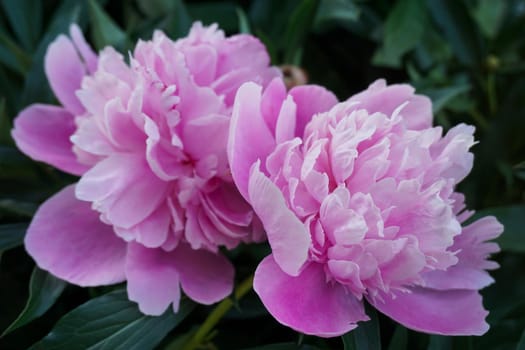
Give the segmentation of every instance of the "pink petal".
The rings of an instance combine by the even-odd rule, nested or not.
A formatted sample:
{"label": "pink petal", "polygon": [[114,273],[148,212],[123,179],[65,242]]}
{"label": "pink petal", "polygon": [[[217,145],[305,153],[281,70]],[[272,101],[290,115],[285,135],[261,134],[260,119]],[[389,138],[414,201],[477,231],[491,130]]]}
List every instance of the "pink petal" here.
{"label": "pink petal", "polygon": [[225,298],[232,292],[234,279],[234,269],[232,265],[226,257],[220,254],[216,254],[205,250],[193,250],[189,245],[181,243],[175,250],[173,261],[179,273],[181,285],[184,291],[191,299],[203,304],[211,304],[219,301]]}
{"label": "pink petal", "polygon": [[327,282],[322,264],[311,263],[296,277],[290,276],[283,272],[271,255],[261,262],[256,270],[254,282],[254,289],[270,313],[281,323],[303,333],[324,337],[339,336],[355,328],[358,321],[364,321],[369,319],[364,312],[363,304],[351,294],[346,292],[340,284]]}
{"label": "pink petal", "polygon": [[76,90],[80,88],[82,79],[86,74],[86,68],[70,39],[61,34],[54,42],[49,45],[45,58],[45,71],[50,85],[56,97],[66,109],[75,115],[81,115],[85,110],[75,94]]}
{"label": "pink petal", "polygon": [[485,321],[488,312],[483,309],[482,299],[478,291],[466,290],[456,290],[440,291],[418,287],[410,289],[410,293],[397,293],[395,297],[388,295],[382,295],[383,302],[377,298],[373,300],[369,298],[369,302],[374,305],[377,309],[408,328],[418,331],[444,335],[483,335],[490,327]]}
{"label": "pink petal", "polygon": [[233,178],[240,192],[246,200],[248,197],[248,180],[250,167],[259,159],[265,163],[266,156],[271,152],[275,146],[275,141],[267,126],[261,114],[261,87],[253,83],[244,83],[238,91],[236,97],[231,120],[228,144],[228,157]]}
{"label": "pink petal", "polygon": [[263,92],[261,103],[261,111],[264,118],[268,127],[274,135],[278,116],[283,102],[287,98],[286,87],[282,79],[279,77],[273,79]]}
{"label": "pink petal", "polygon": [[83,175],[76,188],[76,195],[79,199],[93,202],[94,208],[101,212],[113,225],[125,228],[130,228],[145,219],[157,209],[165,197],[169,185],[154,175],[140,155],[126,154],[116,154],[103,160]]}
{"label": "pink petal", "polygon": [[76,199],[74,195],[74,185],[70,185],[56,194],[41,205],[34,217],[28,230],[25,240],[26,249],[36,262],[39,267],[69,282],[82,286],[94,286],[112,284],[125,280],[124,267],[126,248],[126,243],[115,236],[111,227],[100,222],[98,214],[90,208],[89,204]]}
{"label": "pink petal", "polygon": [[151,249],[135,243],[130,243],[128,253],[126,264],[127,289],[129,299],[138,303],[141,311],[148,315],[158,316],[165,312],[169,305],[173,303],[173,308],[175,312],[178,310],[180,298],[179,275],[173,257],[173,252],[167,252],[161,249]]}
{"label": "pink petal", "polygon": [[249,187],[249,200],[254,210],[260,219],[266,231],[270,245],[271,245],[274,258],[283,271],[290,275],[295,276],[299,274],[301,268],[306,261],[308,256],[308,252],[311,242],[311,238],[309,233],[303,224],[291,210],[287,206],[284,198],[279,188],[268,179],[259,169],[259,161],[252,168],[250,172]]}
{"label": "pink petal", "polygon": [[70,140],[70,136],[74,133],[75,129],[74,118],[68,111],[60,107],[38,104],[34,104],[23,110],[17,117],[14,122],[14,127],[12,135],[19,149],[33,159],[45,162],[63,171],[76,175],[80,175],[84,173],[88,167],[77,162],[76,156],[73,152],[73,145]]}
{"label": "pink petal", "polygon": [[406,84],[396,84],[387,86],[385,80],[380,79],[374,82],[364,91],[351,97],[348,101],[352,102],[356,101],[360,102],[357,107],[360,109],[366,109],[369,113],[380,112],[390,117],[396,109],[405,102],[409,102],[401,111],[407,126],[411,129],[418,130],[431,127],[433,118],[431,101],[428,97],[414,94],[414,88]]}
{"label": "pink petal", "polygon": [[75,24],[70,25],[70,34],[71,38],[83,61],[84,62],[89,73],[94,73],[97,68],[97,63],[98,59],[95,53],[86,41],[79,26]]}
{"label": "pink petal", "polygon": [[301,137],[303,136],[304,130],[307,123],[311,120],[313,115],[330,110],[338,101],[336,96],[328,90],[320,86],[312,85],[305,85],[292,88],[289,93],[293,98],[297,106],[295,135]]}

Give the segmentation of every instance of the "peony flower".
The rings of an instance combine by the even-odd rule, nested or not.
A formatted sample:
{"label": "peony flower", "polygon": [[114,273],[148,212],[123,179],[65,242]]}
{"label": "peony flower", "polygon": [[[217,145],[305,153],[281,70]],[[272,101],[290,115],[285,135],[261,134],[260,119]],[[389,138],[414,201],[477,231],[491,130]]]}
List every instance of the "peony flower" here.
{"label": "peony flower", "polygon": [[67,187],[44,203],[37,212],[27,232],[26,249],[40,267],[69,282],[83,286],[105,285],[127,280],[128,298],[137,302],[142,313],[160,315],[172,304],[174,311],[178,309],[181,288],[193,300],[206,304],[217,302],[232,292],[234,266],[218,251],[220,247],[232,248],[243,242],[261,241],[265,238],[250,207],[235,188],[229,170],[226,149],[233,95],[242,82],[251,81],[264,85],[279,73],[269,66],[269,58],[263,45],[251,35],[239,35],[228,38],[214,25],[207,28],[196,22],[187,37],[174,42],[161,33],[156,31],[152,40],[138,43],[128,62],[111,47],[107,47],[96,57],[89,48],[76,27],[72,27],[73,42],[62,35],[50,46],[45,59],[47,76],[55,93],[65,107],[31,105],[16,118],[12,134],[20,149],[34,159],[44,161],[65,171],[81,176],[79,182]]}
{"label": "peony flower", "polygon": [[503,228],[494,217],[485,217],[462,227],[472,212],[465,211],[464,197],[454,188],[471,171],[473,156],[468,149],[474,144],[473,127],[462,124],[451,129],[444,136],[441,127],[432,127],[431,103],[428,98],[414,94],[414,89],[407,85],[386,85],[383,80],[376,81],[365,91],[337,105],[334,95],[319,87],[305,86],[292,89],[287,95],[281,82],[276,80],[265,89],[254,83],[245,83],[237,92],[231,124],[228,154],[234,180],[245,199],[251,204],[266,230],[272,253],[261,262],[255,273],[254,288],[270,313],[281,323],[303,333],[327,337],[341,335],[355,328],[358,322],[367,320],[363,305],[364,298],[381,312],[409,328],[424,332],[451,335],[480,335],[488,330],[479,290],[493,282],[486,270],[497,268],[497,263],[486,260],[489,255],[498,251],[497,243],[485,242],[498,236]]}

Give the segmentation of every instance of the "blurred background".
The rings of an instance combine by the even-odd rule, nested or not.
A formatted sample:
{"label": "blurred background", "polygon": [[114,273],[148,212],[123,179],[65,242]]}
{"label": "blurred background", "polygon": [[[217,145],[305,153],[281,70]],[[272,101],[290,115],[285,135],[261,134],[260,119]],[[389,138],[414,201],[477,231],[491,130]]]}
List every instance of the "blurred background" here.
{"label": "blurred background", "polygon": [[[220,323],[203,349],[343,349],[355,349],[364,344],[370,349],[525,349],[525,0],[284,0],[216,1],[146,0],[121,1],[71,0],[0,0],[0,317],[0,349],[25,349],[49,333],[54,342],[36,346],[42,349],[82,349],[93,343],[67,343],[81,320],[70,318],[53,328],[64,315],[90,299],[98,297],[115,288],[83,289],[68,285],[37,269],[21,245],[27,225],[39,204],[74,179],[46,165],[29,160],[16,149],[10,135],[13,119],[22,108],[34,102],[56,103],[43,71],[43,58],[49,43],[61,33],[67,33],[71,22],[78,23],[91,44],[98,50],[109,44],[126,54],[138,39],[149,39],[155,29],[161,29],[174,39],[186,35],[192,22],[198,20],[206,24],[217,23],[227,34],[252,33],[265,44],[275,65],[292,65],[302,68],[310,83],[323,85],[335,92],[341,100],[365,88],[377,78],[384,78],[390,83],[409,82],[421,93],[432,98],[436,124],[448,128],[459,123],[476,125],[475,167],[459,189],[466,194],[468,206],[483,215],[493,213],[505,224],[505,232],[498,240],[502,250],[495,258],[502,267],[493,273],[496,283],[483,291],[485,305],[491,312],[488,319],[492,329],[483,337],[451,337],[430,336],[407,330],[383,316],[377,316],[354,335],[328,340],[300,335],[280,325],[267,314],[253,292],[236,303],[235,307]],[[177,349],[204,319],[211,309],[200,305],[176,329],[165,331],[166,337],[148,333],[142,335],[151,342],[138,348]],[[268,252],[264,246],[239,247],[229,255],[238,267],[239,280],[252,273],[257,263]],[[79,334],[85,340],[102,336],[93,330],[88,334]],[[113,330],[92,348],[110,347],[105,342]],[[139,320],[133,309],[126,322]],[[113,324],[98,324],[111,330],[119,320],[113,320]]]}

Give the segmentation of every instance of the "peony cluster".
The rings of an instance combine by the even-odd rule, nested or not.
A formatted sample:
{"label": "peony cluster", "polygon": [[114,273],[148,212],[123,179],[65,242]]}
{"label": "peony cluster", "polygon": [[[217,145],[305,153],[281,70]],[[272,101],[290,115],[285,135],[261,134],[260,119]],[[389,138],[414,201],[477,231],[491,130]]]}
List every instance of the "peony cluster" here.
{"label": "peony cluster", "polygon": [[69,282],[83,286],[98,286],[126,281],[128,295],[146,315],[161,315],[170,305],[177,312],[182,291],[197,303],[210,304],[229,296],[233,288],[234,268],[219,248],[231,249],[241,244],[268,240],[273,253],[262,261],[255,272],[254,288],[269,312],[281,323],[304,333],[327,337],[344,334],[368,319],[364,309],[364,300],[399,323],[418,331],[451,335],[480,335],[489,329],[479,290],[493,282],[487,271],[498,266],[487,258],[499,248],[490,241],[504,229],[493,216],[468,222],[473,213],[465,209],[464,197],[455,187],[472,170],[473,127],[461,124],[444,133],[440,127],[432,127],[431,101],[406,85],[388,85],[379,79],[366,90],[339,104],[335,95],[321,86],[303,85],[287,90],[278,70],[271,66],[264,46],[251,35],[226,36],[216,25],[205,27],[196,22],[187,37],[173,41],[158,30],[150,41],[140,41],[127,60],[110,46],[95,55],[76,26],[71,26],[70,37],[60,36],[50,45],[44,63],[49,83],[62,107],[37,104],[29,106],[17,116],[12,134],[19,148],[28,156],[80,177],[77,183],[69,186],[43,203],[33,218],[25,240],[26,249],[40,267]]}

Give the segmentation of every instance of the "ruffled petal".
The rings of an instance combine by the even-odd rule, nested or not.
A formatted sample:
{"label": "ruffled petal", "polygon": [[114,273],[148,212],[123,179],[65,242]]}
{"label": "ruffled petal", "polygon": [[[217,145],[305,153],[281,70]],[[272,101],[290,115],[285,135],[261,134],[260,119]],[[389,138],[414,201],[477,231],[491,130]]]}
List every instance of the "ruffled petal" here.
{"label": "ruffled petal", "polygon": [[95,286],[111,284],[125,280],[124,268],[127,243],[115,236],[111,227],[100,222],[98,214],[90,208],[89,204],[76,199],[74,195],[74,185],[70,185],[46,201],[38,210],[29,226],[25,240],[26,249],[36,262],[39,267],[71,283],[83,286]]}
{"label": "ruffled petal", "polygon": [[86,68],[78,53],[70,39],[61,34],[54,42],[49,45],[45,58],[45,71],[50,85],[56,97],[66,109],[75,115],[81,115],[85,110],[75,94],[76,90],[80,89],[82,80],[86,73]]}
{"label": "ruffled petal", "polygon": [[161,249],[151,249],[135,243],[130,243],[129,246],[126,264],[127,289],[129,299],[138,303],[140,309],[144,314],[158,316],[165,312],[171,303],[173,305],[174,312],[178,311],[180,297],[179,274],[173,259],[173,252],[167,252]]}
{"label": "ruffled petal", "polygon": [[311,242],[311,237],[305,226],[287,206],[284,198],[279,188],[268,179],[259,169],[259,161],[252,168],[250,172],[249,187],[249,200],[255,212],[260,219],[266,231],[273,253],[275,260],[282,270],[288,274],[293,276],[297,276],[301,268],[306,261],[308,256],[308,252]]}
{"label": "ruffled petal", "polygon": [[232,265],[226,257],[220,254],[216,254],[205,250],[194,250],[187,244],[182,243],[174,250],[174,263],[179,273],[181,285],[183,290],[191,299],[203,304],[211,304],[220,301],[232,292],[234,279],[234,269]]}
{"label": "ruffled petal", "polygon": [[399,293],[394,296],[388,295],[381,295],[382,301],[378,298],[373,299],[369,298],[369,302],[375,306],[378,310],[407,327],[414,330],[429,333],[454,336],[481,335],[488,331],[489,325],[484,321],[488,313],[483,307],[481,295],[476,291],[468,290],[454,290],[440,291],[417,287],[412,289],[407,293]]}
{"label": "ruffled petal", "polygon": [[303,85],[292,88],[288,94],[292,96],[297,107],[296,117],[295,136],[302,137],[304,132],[305,127],[315,114],[325,112],[331,109],[338,101],[336,96],[328,90],[320,86],[312,85]]}
{"label": "ruffled petal", "polygon": [[281,323],[303,333],[324,337],[339,336],[355,328],[358,321],[364,321],[369,319],[364,312],[363,304],[351,294],[346,292],[340,284],[334,283],[327,283],[322,264],[311,263],[296,277],[290,276],[282,271],[271,254],[261,262],[256,270],[254,282],[254,289],[270,313]]}
{"label": "ruffled petal", "polygon": [[261,87],[253,83],[246,83],[241,86],[237,93],[233,109],[228,142],[228,157],[233,178],[240,192],[246,200],[248,197],[248,180],[250,167],[259,159],[265,163],[266,156],[275,148],[275,141],[262,116],[260,108],[261,104]]}
{"label": "ruffled petal", "polygon": [[23,110],[17,117],[14,122],[14,127],[12,135],[19,149],[33,159],[47,163],[63,171],[76,175],[81,175],[89,168],[85,165],[79,163],[73,151],[73,145],[69,138],[75,131],[74,117],[67,111],[60,107],[38,104],[34,104]]}

